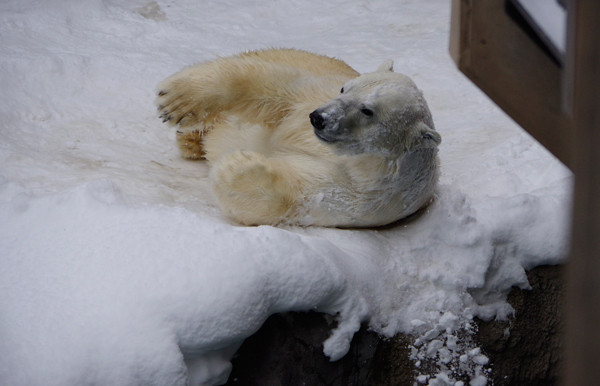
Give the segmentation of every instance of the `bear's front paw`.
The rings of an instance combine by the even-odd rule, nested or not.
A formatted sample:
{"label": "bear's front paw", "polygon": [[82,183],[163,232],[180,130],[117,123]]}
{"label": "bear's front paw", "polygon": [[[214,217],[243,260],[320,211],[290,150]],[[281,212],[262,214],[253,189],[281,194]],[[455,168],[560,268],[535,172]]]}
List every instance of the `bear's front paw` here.
{"label": "bear's front paw", "polygon": [[227,214],[236,221],[246,225],[277,224],[287,221],[289,216],[294,212],[295,198],[298,192],[293,189],[289,181],[278,170],[277,165],[267,158],[258,153],[246,151],[238,151],[222,157],[214,166],[211,172],[211,177],[214,192],[220,205]]}
{"label": "bear's front paw", "polygon": [[176,85],[175,88],[167,87],[160,89],[157,95],[156,103],[159,114],[159,118],[163,120],[163,123],[166,123],[170,125],[192,126],[197,125],[199,121],[197,114],[193,112],[195,108],[190,97],[186,97],[182,95],[181,90],[177,90]]}
{"label": "bear's front paw", "polygon": [[216,108],[214,98],[211,98],[207,85],[198,77],[191,74],[189,70],[184,70],[168,78],[159,84],[157,94],[156,103],[160,118],[166,123],[173,126],[177,125],[181,127],[194,127],[202,129],[202,125],[207,122],[213,122],[217,119],[219,112]]}

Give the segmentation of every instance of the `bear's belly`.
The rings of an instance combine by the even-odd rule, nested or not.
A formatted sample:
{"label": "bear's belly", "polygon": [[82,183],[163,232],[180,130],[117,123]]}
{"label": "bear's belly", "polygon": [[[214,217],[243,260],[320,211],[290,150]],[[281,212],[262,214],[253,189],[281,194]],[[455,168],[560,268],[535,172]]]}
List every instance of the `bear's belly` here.
{"label": "bear's belly", "polygon": [[[418,210],[431,198],[431,194],[419,196],[419,199],[415,200],[412,194],[408,195],[404,192],[395,192],[391,191],[374,193],[362,193],[350,192],[337,188],[317,193],[307,201],[306,215],[299,220],[302,225],[308,225],[346,227],[373,227],[386,225],[408,216]],[[408,196],[412,196],[410,202]]]}

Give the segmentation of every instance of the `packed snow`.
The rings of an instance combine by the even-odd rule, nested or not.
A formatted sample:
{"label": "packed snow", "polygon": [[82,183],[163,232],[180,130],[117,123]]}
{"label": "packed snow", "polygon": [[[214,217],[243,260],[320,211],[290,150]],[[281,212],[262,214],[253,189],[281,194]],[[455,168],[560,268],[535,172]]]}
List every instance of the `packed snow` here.
{"label": "packed snow", "polygon": [[[572,176],[569,171],[498,109],[458,72],[448,54],[449,4],[446,0],[358,1],[296,1],[92,0],[10,0],[0,3],[0,78],[4,91],[0,99],[0,314],[0,383],[8,385],[73,385],[77,384],[152,385],[217,384],[226,380],[231,367],[229,360],[242,341],[256,331],[272,312],[315,310],[335,315],[339,322],[324,345],[324,354],[335,360],[343,356],[362,321],[384,337],[404,332],[415,336],[411,355],[418,369],[429,360],[436,370],[419,372],[414,381],[424,385],[461,384],[466,376],[473,385],[484,385],[489,375],[488,358],[473,341],[474,318],[507,318],[513,311],[504,298],[512,286],[528,288],[525,271],[541,264],[558,264],[566,258]],[[153,102],[156,84],[183,66],[252,49],[287,46],[341,58],[361,72],[374,71],[383,60],[394,59],[396,70],[412,77],[425,94],[443,141],[440,151],[443,172],[435,201],[422,213],[392,227],[368,230],[282,227],[242,227],[230,222],[216,208],[207,183],[207,164],[179,159],[174,133],[157,119]]]}

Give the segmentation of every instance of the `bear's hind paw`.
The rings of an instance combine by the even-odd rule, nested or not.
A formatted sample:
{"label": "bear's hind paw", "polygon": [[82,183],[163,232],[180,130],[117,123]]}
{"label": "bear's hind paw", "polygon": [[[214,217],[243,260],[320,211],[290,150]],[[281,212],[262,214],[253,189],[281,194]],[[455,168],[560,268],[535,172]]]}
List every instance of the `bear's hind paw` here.
{"label": "bear's hind paw", "polygon": [[192,160],[199,160],[205,158],[205,152],[203,144],[203,133],[198,130],[186,131],[177,130],[177,142],[182,158]]}
{"label": "bear's hind paw", "polygon": [[265,157],[260,154],[248,151],[238,151],[226,155],[215,164],[211,173],[211,178],[214,191],[222,208],[234,219],[242,224],[251,225],[269,224],[273,225],[281,223],[288,217],[295,207],[295,197],[297,190],[292,188],[285,177],[278,172],[276,167]]}

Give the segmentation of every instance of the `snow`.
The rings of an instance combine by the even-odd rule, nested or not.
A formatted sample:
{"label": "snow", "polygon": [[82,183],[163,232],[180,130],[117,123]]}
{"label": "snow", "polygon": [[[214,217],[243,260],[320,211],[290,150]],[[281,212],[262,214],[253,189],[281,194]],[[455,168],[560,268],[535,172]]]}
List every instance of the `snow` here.
{"label": "snow", "polygon": [[[489,374],[488,359],[473,341],[473,317],[507,318],[513,310],[504,299],[512,286],[528,288],[525,270],[542,264],[561,264],[566,256],[572,177],[568,170],[510,120],[458,72],[448,55],[449,3],[444,0],[362,1],[349,4],[340,0],[275,2],[237,0],[202,2],[189,0],[129,1],[8,0],[0,3],[0,78],[4,91],[0,99],[0,287],[0,383],[15,385],[44,384],[178,385],[223,383],[227,377],[233,352],[272,312],[315,310],[337,315],[338,324],[324,345],[324,353],[334,360],[343,356],[362,321],[384,337],[406,332],[415,335],[411,353],[416,365],[431,361],[436,371],[417,375],[416,382],[432,384],[461,384],[457,376],[471,377],[471,384],[484,385]],[[374,230],[274,227],[242,227],[228,221],[215,206],[207,182],[207,164],[180,160],[174,141],[175,133],[159,122],[153,104],[156,83],[186,65],[246,50],[269,47],[294,47],[341,58],[361,72],[373,71],[385,60],[394,59],[396,70],[412,77],[425,94],[443,139],[440,151],[442,175],[436,199],[423,213],[395,226]]]}

